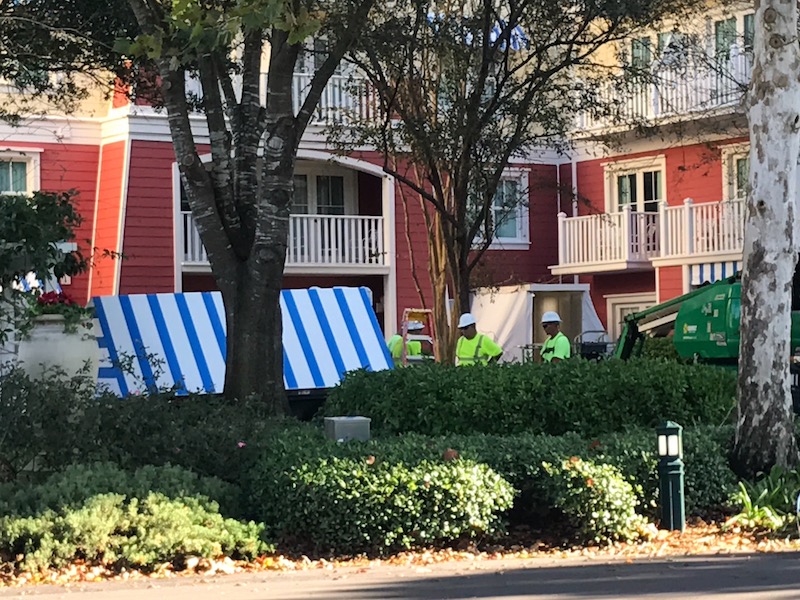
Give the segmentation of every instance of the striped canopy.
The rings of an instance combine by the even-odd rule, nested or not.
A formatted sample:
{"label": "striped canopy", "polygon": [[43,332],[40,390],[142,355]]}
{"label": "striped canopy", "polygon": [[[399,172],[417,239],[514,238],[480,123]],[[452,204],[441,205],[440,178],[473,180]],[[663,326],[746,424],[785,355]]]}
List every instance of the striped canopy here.
{"label": "striped canopy", "polygon": [[[99,327],[98,340],[101,350],[100,384],[121,395],[175,386],[179,393],[198,392],[221,392],[224,384],[226,347],[225,319],[221,295],[217,292],[179,294],[156,294],[100,297],[94,298]],[[286,290],[281,293],[284,355],[284,380],[287,390],[329,389],[339,382],[346,371],[363,368],[374,370],[392,368],[392,362],[371,304],[370,291],[366,288],[335,287]]]}

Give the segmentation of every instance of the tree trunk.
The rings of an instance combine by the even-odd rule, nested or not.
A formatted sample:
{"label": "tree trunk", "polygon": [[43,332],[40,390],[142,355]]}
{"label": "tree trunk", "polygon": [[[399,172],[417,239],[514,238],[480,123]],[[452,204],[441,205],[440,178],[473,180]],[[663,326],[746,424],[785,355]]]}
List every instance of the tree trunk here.
{"label": "tree trunk", "polygon": [[[279,300],[280,296],[280,286],[264,290],[251,275],[243,264],[241,268],[240,284],[237,289],[222,293],[226,314],[227,336],[226,342],[228,357],[226,362],[225,391],[226,398],[240,400],[257,397],[268,405],[270,414],[281,415],[288,413],[288,402],[282,377],[283,367],[282,324]],[[282,265],[274,265],[271,270],[282,269]]]}
{"label": "tree trunk", "polygon": [[750,153],[750,186],[744,244],[745,269],[742,285],[741,339],[738,384],[738,417],[733,467],[742,475],[751,477],[776,465],[787,466],[797,462],[797,449],[794,433],[789,371],[792,279],[797,259],[797,217],[795,210],[797,191],[797,165],[800,142],[798,127],[800,103],[800,48],[797,43],[797,7],[795,3],[766,0],[757,6],[753,77],[749,107]]}

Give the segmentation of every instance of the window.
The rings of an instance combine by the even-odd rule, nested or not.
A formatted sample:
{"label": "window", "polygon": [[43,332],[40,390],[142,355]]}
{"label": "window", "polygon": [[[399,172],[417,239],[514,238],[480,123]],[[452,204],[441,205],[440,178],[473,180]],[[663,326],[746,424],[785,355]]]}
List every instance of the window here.
{"label": "window", "polygon": [[[526,170],[508,169],[499,183],[493,199],[491,216],[494,230],[491,249],[529,249],[528,190],[528,178]],[[480,239],[476,239],[475,243],[480,245]]]}
{"label": "window", "polygon": [[746,52],[753,52],[753,44],[755,27],[754,20],[754,13],[743,15],[744,33],[744,48]]}
{"label": "window", "polygon": [[606,184],[606,206],[609,213],[623,210],[625,206],[630,206],[630,210],[634,212],[657,212],[660,202],[665,199],[664,169],[664,161],[663,156],[605,164]]}
{"label": "window", "polygon": [[736,24],[736,17],[720,20],[714,22],[715,48],[715,55],[718,61],[728,61],[730,58],[730,51],[737,39]]}
{"label": "window", "polygon": [[27,185],[27,177],[28,163],[24,161],[12,160],[0,160],[0,193],[9,194],[22,194],[30,192]]}
{"label": "window", "polygon": [[317,213],[328,215],[345,215],[344,194],[344,178],[340,176],[333,176],[325,175],[316,177],[317,189]]}
{"label": "window", "polygon": [[518,180],[512,179],[502,179],[499,184],[493,202],[494,236],[499,239],[518,238],[522,237],[520,229],[521,216],[517,210],[522,201]]}
{"label": "window", "polygon": [[39,157],[42,150],[35,148],[16,149],[8,148],[0,148],[0,194],[29,194],[39,189]]}
{"label": "window", "polygon": [[644,69],[649,68],[652,60],[651,41],[649,37],[633,39],[631,49],[631,66],[635,68]]}
{"label": "window", "polygon": [[745,200],[747,196],[749,185],[749,144],[737,144],[722,148],[723,188],[723,200]]}
{"label": "window", "polygon": [[356,189],[352,172],[346,170],[329,167],[315,168],[306,165],[298,166],[294,179],[294,196],[290,210],[292,214],[305,214],[338,215],[357,214]]}

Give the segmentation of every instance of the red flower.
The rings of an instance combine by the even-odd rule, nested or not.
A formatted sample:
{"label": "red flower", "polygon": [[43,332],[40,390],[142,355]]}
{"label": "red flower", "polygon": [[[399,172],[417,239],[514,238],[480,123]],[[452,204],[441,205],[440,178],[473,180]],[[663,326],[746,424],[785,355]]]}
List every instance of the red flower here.
{"label": "red flower", "polygon": [[37,304],[44,306],[64,305],[69,306],[75,305],[75,302],[62,292],[51,291],[41,294],[37,299]]}
{"label": "red flower", "polygon": [[593,479],[589,478],[588,477],[585,481],[587,487],[593,487],[594,484]]}

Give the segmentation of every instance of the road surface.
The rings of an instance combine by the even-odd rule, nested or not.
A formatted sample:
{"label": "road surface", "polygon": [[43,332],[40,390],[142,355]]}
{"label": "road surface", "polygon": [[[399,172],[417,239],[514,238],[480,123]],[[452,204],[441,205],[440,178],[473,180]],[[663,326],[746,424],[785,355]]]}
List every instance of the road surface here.
{"label": "road surface", "polygon": [[200,576],[130,582],[110,582],[74,585],[69,587],[43,586],[0,591],[0,599],[62,600],[226,600],[393,600],[398,599],[425,600],[477,598],[491,600],[594,600],[650,598],[677,599],[702,598],[706,600],[769,600],[800,599],[800,552],[748,555],[674,558],[653,560],[532,559],[443,563],[426,567],[379,566],[372,568],[351,567],[326,570],[248,574],[206,577]]}

